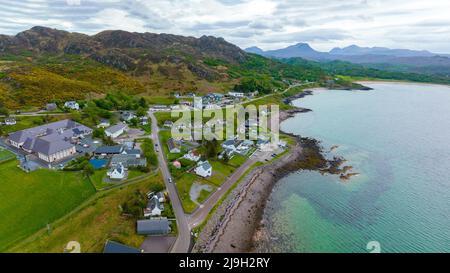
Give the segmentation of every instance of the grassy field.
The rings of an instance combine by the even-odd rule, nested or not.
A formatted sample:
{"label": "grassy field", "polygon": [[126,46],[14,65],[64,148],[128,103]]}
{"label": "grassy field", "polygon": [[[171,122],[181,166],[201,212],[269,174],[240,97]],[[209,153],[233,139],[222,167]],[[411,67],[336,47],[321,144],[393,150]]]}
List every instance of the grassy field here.
{"label": "grassy field", "polygon": [[[76,241],[80,243],[82,252],[102,252],[106,240],[111,239],[135,247],[139,247],[146,238],[136,234],[136,220],[132,218],[123,216],[120,210],[120,205],[129,199],[135,191],[147,192],[156,186],[160,188],[163,182],[159,173],[146,179],[138,183],[129,185],[125,187],[119,187],[112,190],[99,193],[93,198],[83,204],[83,208],[69,215],[52,225],[52,230],[50,234],[42,230],[32,236],[8,251],[15,252],[51,252],[55,253],[62,252],[66,244],[70,241]],[[170,206],[166,205],[170,215]]]}
{"label": "grassy field", "polygon": [[36,171],[29,174],[24,172],[17,167],[18,162],[14,160],[0,164],[0,214],[1,218],[0,225],[0,251],[4,251],[9,246],[25,238],[59,218],[68,213],[95,193],[95,189],[90,182],[77,172],[59,172],[42,169]]}
{"label": "grassy field", "polygon": [[151,96],[143,96],[149,104],[166,105],[171,105],[175,104],[178,100],[177,98],[173,97],[152,96]]}
{"label": "grassy field", "polygon": [[0,163],[3,162],[7,161],[11,159],[15,158],[15,155],[9,151],[1,147],[0,148]]}
{"label": "grassy field", "polygon": [[198,180],[200,180],[199,177],[194,174],[188,173],[187,173],[183,175],[183,176],[176,180],[176,187],[182,203],[184,211],[187,213],[191,213],[197,206],[190,198],[190,191],[192,184]]}

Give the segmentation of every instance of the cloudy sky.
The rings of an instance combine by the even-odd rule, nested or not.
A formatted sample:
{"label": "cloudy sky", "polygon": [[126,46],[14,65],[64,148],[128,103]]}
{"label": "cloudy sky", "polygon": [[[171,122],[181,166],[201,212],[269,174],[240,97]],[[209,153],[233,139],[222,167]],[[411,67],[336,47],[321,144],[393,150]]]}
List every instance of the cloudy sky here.
{"label": "cloudy sky", "polygon": [[328,50],[336,46],[346,46],[352,44],[363,46],[384,46],[396,48],[424,49],[440,53],[450,53],[450,1],[446,0],[268,0],[78,0],[0,0],[0,33],[12,35],[36,25],[45,26],[91,34],[108,29],[120,29],[141,32],[169,33],[195,36],[210,35],[223,37],[243,48],[255,45],[265,49],[274,49],[301,42],[309,43],[318,50]]}

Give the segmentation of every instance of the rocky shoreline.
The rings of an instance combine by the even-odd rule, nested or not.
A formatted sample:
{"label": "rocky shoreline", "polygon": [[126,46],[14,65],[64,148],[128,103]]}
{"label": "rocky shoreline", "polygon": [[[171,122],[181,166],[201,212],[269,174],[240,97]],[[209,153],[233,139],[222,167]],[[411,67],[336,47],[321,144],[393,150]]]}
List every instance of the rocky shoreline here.
{"label": "rocky shoreline", "polygon": [[[261,221],[264,213],[265,206],[275,184],[283,177],[293,172],[301,170],[315,170],[324,173],[339,175],[342,180],[349,179],[354,173],[346,173],[351,170],[352,166],[342,166],[345,162],[344,158],[338,157],[327,159],[319,141],[290,134],[284,133],[296,139],[296,145],[290,148],[288,153],[269,165],[257,167],[250,171],[218,207],[206,224],[199,235],[193,248],[193,252],[212,253],[210,252],[225,253],[258,252],[258,245],[262,242],[263,225]],[[296,108],[280,112],[280,123],[285,120],[297,114],[312,111],[309,109]],[[296,96],[296,98],[312,95],[312,91],[305,91]]]}

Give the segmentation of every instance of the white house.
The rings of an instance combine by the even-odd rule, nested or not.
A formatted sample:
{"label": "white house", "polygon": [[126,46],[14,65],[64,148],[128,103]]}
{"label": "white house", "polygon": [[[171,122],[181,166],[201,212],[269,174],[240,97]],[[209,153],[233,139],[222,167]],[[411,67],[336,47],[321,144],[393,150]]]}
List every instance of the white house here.
{"label": "white house", "polygon": [[126,171],[122,164],[120,164],[112,168],[107,172],[107,176],[111,179],[118,180],[122,180],[126,178]]}
{"label": "white house", "polygon": [[240,92],[228,92],[228,94],[229,96],[241,98],[244,97],[244,93]]}
{"label": "white house", "polygon": [[164,192],[158,192],[156,195],[159,201],[160,202],[162,203],[166,201]]}
{"label": "white house", "polygon": [[116,138],[118,137],[127,131],[128,128],[126,124],[122,123],[120,123],[106,129],[105,131],[105,135],[112,138]]}
{"label": "white house", "polygon": [[80,108],[78,103],[75,101],[67,101],[66,103],[65,101],[64,107],[74,110],[79,110],[79,108]]}
{"label": "white house", "polygon": [[170,128],[173,127],[174,124],[173,121],[169,120],[166,120],[164,123],[164,127]]}
{"label": "white house", "polygon": [[203,107],[207,110],[221,109],[221,107],[219,105],[215,104],[208,104]]}
{"label": "white house", "polygon": [[121,114],[121,119],[124,121],[129,121],[135,118],[136,118],[136,116],[133,112],[127,111],[123,112]]}
{"label": "white house", "polygon": [[170,138],[167,143],[169,150],[170,153],[179,153],[181,152],[178,142],[177,142],[172,138]]}
{"label": "white house", "polygon": [[149,200],[147,207],[147,208],[144,209],[144,217],[157,216],[161,216],[162,211],[164,210],[164,206],[161,204],[160,200],[157,195],[153,195]]}
{"label": "white house", "polygon": [[284,149],[287,148],[287,142],[282,140],[281,139],[278,143],[278,145],[279,147]]}
{"label": "white house", "polygon": [[99,125],[98,123],[97,128],[105,128],[110,126],[110,123],[108,119],[101,119]]}
{"label": "white house", "polygon": [[246,152],[254,145],[253,141],[249,140],[244,140],[237,148],[238,151],[242,152]]}
{"label": "white house", "polygon": [[226,141],[222,143],[222,147],[227,150],[231,150],[235,151],[236,149],[236,141],[233,139],[229,139],[231,140],[226,140]]}
{"label": "white house", "polygon": [[171,110],[170,107],[163,105],[154,105],[150,107],[150,111],[156,112],[161,111],[169,111]]}
{"label": "white house", "polygon": [[212,174],[212,167],[208,161],[203,161],[205,162],[199,162],[197,166],[194,171],[195,171],[196,174],[202,177],[210,177]]}
{"label": "white house", "polygon": [[142,125],[148,125],[149,123],[149,118],[146,116],[144,116],[140,118],[141,124]]}
{"label": "white house", "polygon": [[200,160],[200,155],[194,151],[192,149],[191,151],[183,156],[183,158],[196,162]]}
{"label": "white house", "polygon": [[9,118],[5,118],[5,125],[15,125],[16,123],[16,119],[13,117],[7,117]]}

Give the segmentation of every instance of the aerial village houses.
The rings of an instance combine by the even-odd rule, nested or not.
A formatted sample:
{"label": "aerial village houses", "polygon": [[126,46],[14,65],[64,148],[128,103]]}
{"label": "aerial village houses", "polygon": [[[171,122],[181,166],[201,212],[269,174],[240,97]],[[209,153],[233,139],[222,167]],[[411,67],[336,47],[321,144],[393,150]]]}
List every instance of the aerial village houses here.
{"label": "aerial village houses", "polygon": [[145,158],[141,158],[134,154],[116,154],[112,156],[110,164],[112,166],[116,166],[121,165],[126,168],[135,167],[144,167],[148,164]]}
{"label": "aerial village houses", "polygon": [[35,154],[42,160],[51,163],[65,159],[76,154],[76,148],[75,146],[76,140],[92,133],[92,129],[71,120],[64,120],[36,127],[15,132],[9,135],[7,142],[12,146],[23,150],[31,154]]}
{"label": "aerial village houses", "polygon": [[125,151],[125,147],[121,145],[116,145],[114,146],[102,146],[97,148],[94,152],[95,155],[108,156],[110,155],[121,154]]}
{"label": "aerial village houses", "polygon": [[48,111],[53,111],[57,109],[57,105],[54,103],[47,103],[45,109]]}
{"label": "aerial village houses", "polygon": [[128,130],[128,126],[127,125],[123,123],[119,123],[106,129],[105,131],[105,135],[114,139],[118,137],[124,133]]}
{"label": "aerial village houses", "polygon": [[171,138],[170,138],[167,143],[168,147],[170,153],[180,153],[181,151],[178,143],[175,139]]}
{"label": "aerial village houses", "polygon": [[15,118],[13,117],[12,117],[5,118],[5,122],[4,120],[5,125],[10,125],[8,126],[15,125],[17,123]]}
{"label": "aerial village houses", "polygon": [[196,174],[202,177],[208,177],[212,175],[212,167],[208,161],[203,161],[205,162],[199,162],[198,165],[194,170]]}
{"label": "aerial village houses", "polygon": [[147,208],[144,209],[144,217],[157,216],[161,216],[161,214],[164,209],[164,205],[162,204],[161,204],[160,200],[157,195],[153,195],[149,200],[148,203]]}
{"label": "aerial village houses", "polygon": [[132,119],[137,117],[133,112],[127,111],[125,111],[121,113],[121,119],[124,121],[131,121]]}
{"label": "aerial village houses", "polygon": [[78,110],[80,109],[79,104],[75,101],[67,101],[66,103],[65,101],[64,107],[67,108],[71,109],[72,110]]}
{"label": "aerial village houses", "polygon": [[183,154],[183,158],[187,159],[188,160],[196,162],[200,160],[200,154],[197,152],[193,150],[190,151],[184,155]]}
{"label": "aerial village houses", "polygon": [[118,180],[122,180],[126,178],[127,174],[125,169],[123,165],[121,164],[118,165],[113,167],[107,172],[107,176],[111,179]]}
{"label": "aerial village houses", "polygon": [[228,92],[228,95],[232,97],[234,97],[241,98],[245,96],[244,93],[240,92]]}
{"label": "aerial village houses", "polygon": [[108,119],[101,119],[99,125],[98,123],[97,128],[105,128],[110,127],[110,123]]}
{"label": "aerial village houses", "polygon": [[170,128],[173,127],[173,123],[174,125],[173,121],[169,120],[166,120],[164,123],[164,127]]}

